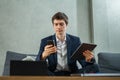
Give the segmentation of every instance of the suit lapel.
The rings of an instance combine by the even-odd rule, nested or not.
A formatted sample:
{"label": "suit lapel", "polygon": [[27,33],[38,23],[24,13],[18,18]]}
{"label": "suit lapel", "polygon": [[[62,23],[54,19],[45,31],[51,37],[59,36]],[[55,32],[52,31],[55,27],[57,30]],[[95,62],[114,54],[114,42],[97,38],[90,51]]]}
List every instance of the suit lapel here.
{"label": "suit lapel", "polygon": [[[57,64],[57,56],[56,52],[53,56],[53,58],[56,64]],[[55,45],[56,46],[57,46],[55,34],[52,36],[53,41],[54,39]]]}
{"label": "suit lapel", "polygon": [[72,48],[71,47],[71,41],[69,35],[66,34],[66,38],[67,48],[67,57],[68,63],[69,63],[71,55],[70,54]]}

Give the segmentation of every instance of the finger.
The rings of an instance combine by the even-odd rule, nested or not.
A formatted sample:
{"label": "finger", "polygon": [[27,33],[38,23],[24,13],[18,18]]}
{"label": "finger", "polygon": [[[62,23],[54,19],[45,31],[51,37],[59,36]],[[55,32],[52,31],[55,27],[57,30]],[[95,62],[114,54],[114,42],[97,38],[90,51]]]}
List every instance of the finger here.
{"label": "finger", "polygon": [[45,48],[45,50],[52,49],[52,45],[46,45]]}
{"label": "finger", "polygon": [[54,47],[52,45],[47,45],[46,48]]}
{"label": "finger", "polygon": [[51,53],[55,53],[57,51],[56,47],[52,47],[46,50],[48,51],[46,52]]}
{"label": "finger", "polygon": [[91,51],[87,50],[86,52],[85,50],[86,55],[91,56],[92,55],[93,57],[93,53]]}
{"label": "finger", "polygon": [[83,53],[86,59],[86,61],[91,60],[94,56],[89,53],[85,52]]}

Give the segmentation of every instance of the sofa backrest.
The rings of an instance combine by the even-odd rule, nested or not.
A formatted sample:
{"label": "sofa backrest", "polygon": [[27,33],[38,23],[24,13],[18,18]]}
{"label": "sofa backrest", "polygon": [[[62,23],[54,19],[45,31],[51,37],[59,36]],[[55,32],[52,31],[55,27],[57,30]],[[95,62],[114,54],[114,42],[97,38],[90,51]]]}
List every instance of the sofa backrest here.
{"label": "sofa backrest", "polygon": [[102,52],[98,53],[98,63],[100,67],[100,72],[107,73],[120,73],[120,53],[109,53],[105,52]]}
{"label": "sofa backrest", "polygon": [[1,75],[5,76],[9,76],[10,74],[10,60],[24,60],[27,56],[31,56],[34,60],[36,57],[36,55],[32,54],[24,54],[10,51],[7,51],[6,56],[4,67],[3,74]]}

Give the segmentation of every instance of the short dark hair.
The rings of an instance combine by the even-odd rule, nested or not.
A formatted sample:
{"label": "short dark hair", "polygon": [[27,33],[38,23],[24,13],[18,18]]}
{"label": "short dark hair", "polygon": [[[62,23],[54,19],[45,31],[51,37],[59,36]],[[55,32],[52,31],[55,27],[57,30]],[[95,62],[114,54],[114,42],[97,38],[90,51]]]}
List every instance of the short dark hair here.
{"label": "short dark hair", "polygon": [[52,24],[55,19],[60,20],[64,20],[67,26],[68,22],[68,18],[66,14],[62,12],[57,12],[57,13],[53,15],[52,20]]}

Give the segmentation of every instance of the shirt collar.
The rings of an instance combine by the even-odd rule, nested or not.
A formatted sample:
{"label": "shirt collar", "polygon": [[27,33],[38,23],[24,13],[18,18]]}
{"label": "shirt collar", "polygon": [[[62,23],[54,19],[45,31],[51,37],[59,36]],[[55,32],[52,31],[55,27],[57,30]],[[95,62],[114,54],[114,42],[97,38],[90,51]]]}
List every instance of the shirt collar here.
{"label": "shirt collar", "polygon": [[[60,41],[57,37],[56,35],[56,41],[59,42]],[[63,42],[67,41],[66,40],[66,34],[64,40]]]}

